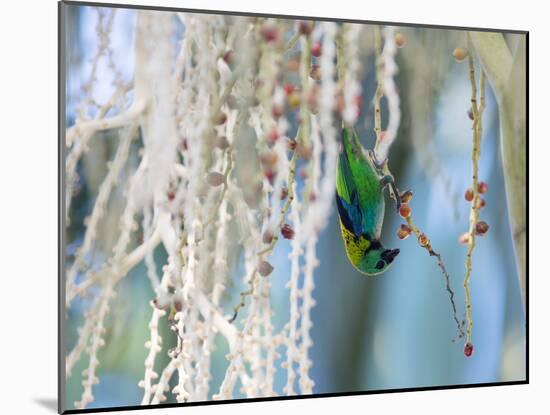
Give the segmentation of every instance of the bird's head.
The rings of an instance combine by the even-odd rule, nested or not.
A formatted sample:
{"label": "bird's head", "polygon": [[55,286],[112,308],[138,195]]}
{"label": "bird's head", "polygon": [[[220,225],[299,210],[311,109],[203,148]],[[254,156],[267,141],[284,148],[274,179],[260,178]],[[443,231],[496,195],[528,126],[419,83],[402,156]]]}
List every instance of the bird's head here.
{"label": "bird's head", "polygon": [[367,275],[372,276],[380,274],[384,272],[389,268],[400,251],[399,249],[386,249],[380,246],[376,248],[368,250],[357,265],[359,271]]}

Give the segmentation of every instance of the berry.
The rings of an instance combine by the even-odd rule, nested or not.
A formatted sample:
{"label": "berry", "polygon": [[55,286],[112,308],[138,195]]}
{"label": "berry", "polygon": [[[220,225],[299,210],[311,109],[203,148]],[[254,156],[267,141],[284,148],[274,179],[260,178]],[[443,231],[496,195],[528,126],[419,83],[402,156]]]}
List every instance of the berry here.
{"label": "berry", "polygon": [[453,52],[453,56],[457,62],[460,62],[464,60],[467,54],[466,50],[465,50],[462,48],[456,47]]}
{"label": "berry", "polygon": [[272,185],[276,176],[276,171],[270,168],[269,168],[263,172],[268,181],[269,181]]}
{"label": "berry", "polygon": [[460,235],[458,240],[460,244],[465,245],[467,245],[469,242],[469,233],[466,232]]}
{"label": "berry", "polygon": [[286,239],[293,239],[295,233],[291,226],[288,224],[284,224],[281,228],[281,232],[282,236]]}
{"label": "berry", "polygon": [[226,51],[223,56],[223,60],[229,65],[230,65],[230,67],[234,60],[234,55],[233,51],[229,50],[230,51]]}
{"label": "berry", "polygon": [[399,48],[401,48],[405,45],[406,41],[406,37],[401,33],[400,32],[396,33],[394,38],[396,46]]}
{"label": "berry", "polygon": [[317,42],[312,45],[311,52],[312,56],[316,57],[320,57],[322,53],[322,47],[321,43]]}
{"label": "berry", "polygon": [[276,127],[273,127],[273,128],[269,134],[268,136],[268,140],[270,144],[275,144],[275,143],[279,137],[279,135],[278,131]]}
{"label": "berry", "polygon": [[413,196],[413,195],[412,191],[408,190],[400,194],[401,202],[404,203],[409,203]]}
{"label": "berry", "polygon": [[265,25],[261,28],[260,33],[264,40],[268,42],[274,42],[278,40],[279,36],[279,29],[275,26],[267,25]]}
{"label": "berry", "polygon": [[299,32],[302,34],[307,36],[307,35],[311,34],[311,33],[313,29],[313,25],[311,22],[307,21],[300,21],[299,24]]}
{"label": "berry", "polygon": [[464,347],[464,354],[467,358],[468,357],[472,356],[474,348],[473,344],[469,342],[467,342]]}
{"label": "berry", "polygon": [[175,196],[175,192],[172,190],[171,190],[167,192],[167,197],[169,201],[170,201],[174,200]]}
{"label": "berry", "polygon": [[265,277],[272,273],[273,269],[274,269],[272,265],[268,262],[263,260],[259,262],[258,267],[257,269],[261,276]]}
{"label": "berry", "polygon": [[264,166],[273,167],[275,166],[278,160],[278,155],[274,152],[275,151],[267,150],[260,155],[260,160],[261,162]]}
{"label": "berry", "polygon": [[411,232],[411,228],[408,226],[404,224],[401,224],[400,228],[398,229],[397,236],[402,240],[407,239]]}
{"label": "berry", "polygon": [[280,118],[283,114],[284,111],[282,107],[278,105],[274,105],[272,108],[272,114],[275,119],[276,119]]}
{"label": "berry", "polygon": [[206,180],[209,185],[215,187],[220,185],[224,183],[225,179],[224,175],[218,172],[212,172],[208,173],[207,178]]}
{"label": "berry", "polygon": [[288,102],[289,106],[293,109],[295,109],[299,107],[301,102],[300,95],[296,92],[292,92],[288,97]]}
{"label": "berry", "polygon": [[481,221],[476,224],[476,226],[475,231],[477,236],[478,235],[481,236],[486,234],[489,229],[489,226],[486,222],[482,221]]}
{"label": "berry", "polygon": [[478,197],[476,205],[476,208],[480,209],[484,208],[486,204],[485,200],[480,197]]}
{"label": "berry", "polygon": [[296,87],[296,86],[290,83],[286,83],[284,86],[284,90],[287,96],[288,95],[289,95],[295,91]]}
{"label": "berry", "polygon": [[229,147],[229,143],[226,136],[217,136],[215,140],[215,146],[220,149],[224,150],[228,148]]}
{"label": "berry", "polygon": [[318,81],[321,79],[321,75],[319,66],[317,65],[312,65],[310,71],[310,77],[315,80]]}
{"label": "berry", "polygon": [[474,197],[473,190],[470,188],[469,187],[466,191],[464,196],[466,201],[470,202],[472,201]]}
{"label": "berry", "polygon": [[183,138],[180,143],[180,147],[181,151],[187,151],[188,149],[188,143],[186,138]]}
{"label": "berry", "polygon": [[474,120],[474,116],[472,111],[471,108],[467,110],[467,114],[470,120]]}
{"label": "berry", "polygon": [[272,242],[273,238],[274,237],[273,232],[268,229],[263,234],[262,239],[263,243],[268,244]]}
{"label": "berry", "polygon": [[429,238],[423,232],[418,238],[418,239],[420,246],[425,247],[429,245]]}
{"label": "berry", "polygon": [[309,160],[311,158],[312,152],[313,151],[311,146],[307,146],[302,144],[298,144],[296,148],[297,155],[301,158],[305,160]]}
{"label": "berry", "polygon": [[297,141],[294,139],[289,138],[288,140],[287,138],[287,146],[288,150],[293,151],[296,149],[297,145]]}
{"label": "berry", "polygon": [[481,194],[485,194],[488,190],[488,184],[482,181],[478,183],[478,192]]}
{"label": "berry", "polygon": [[299,69],[300,64],[298,59],[290,59],[287,63],[287,70],[290,72],[297,72]]}
{"label": "berry", "polygon": [[215,115],[213,119],[214,125],[220,125],[224,124],[227,120],[227,116],[224,112],[220,111]]}
{"label": "berry", "polygon": [[399,208],[399,213],[401,217],[406,218],[410,217],[411,213],[411,209],[409,205],[406,203],[402,203]]}

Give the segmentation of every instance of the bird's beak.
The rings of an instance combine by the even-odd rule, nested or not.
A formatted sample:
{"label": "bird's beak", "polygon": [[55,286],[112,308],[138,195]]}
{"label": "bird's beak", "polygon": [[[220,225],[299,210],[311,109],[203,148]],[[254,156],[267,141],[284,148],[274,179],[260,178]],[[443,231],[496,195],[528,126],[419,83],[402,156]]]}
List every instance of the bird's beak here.
{"label": "bird's beak", "polygon": [[398,249],[386,249],[386,250],[382,252],[381,256],[383,260],[390,264],[400,252],[400,250]]}

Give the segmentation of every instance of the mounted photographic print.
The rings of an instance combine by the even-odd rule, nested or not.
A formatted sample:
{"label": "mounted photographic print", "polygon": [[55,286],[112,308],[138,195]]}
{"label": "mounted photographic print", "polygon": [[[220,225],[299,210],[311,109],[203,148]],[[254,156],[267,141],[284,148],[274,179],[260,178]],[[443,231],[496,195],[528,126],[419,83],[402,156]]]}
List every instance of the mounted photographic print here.
{"label": "mounted photographic print", "polygon": [[527,383],[528,301],[527,256],[527,32],[245,13],[68,2],[60,2],[60,198],[59,411],[69,413],[114,408],[123,409],[418,390],[466,386]]}

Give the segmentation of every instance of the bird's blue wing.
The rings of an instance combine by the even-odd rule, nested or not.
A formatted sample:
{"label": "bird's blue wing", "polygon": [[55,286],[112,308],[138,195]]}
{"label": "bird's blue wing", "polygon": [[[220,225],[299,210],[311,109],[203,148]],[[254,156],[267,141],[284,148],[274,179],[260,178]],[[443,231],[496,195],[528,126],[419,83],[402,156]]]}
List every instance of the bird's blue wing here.
{"label": "bird's blue wing", "polygon": [[362,225],[363,219],[356,187],[349,162],[344,150],[339,156],[339,160],[337,172],[337,188],[336,197],[338,212],[342,223],[348,230],[356,235],[362,234]]}

